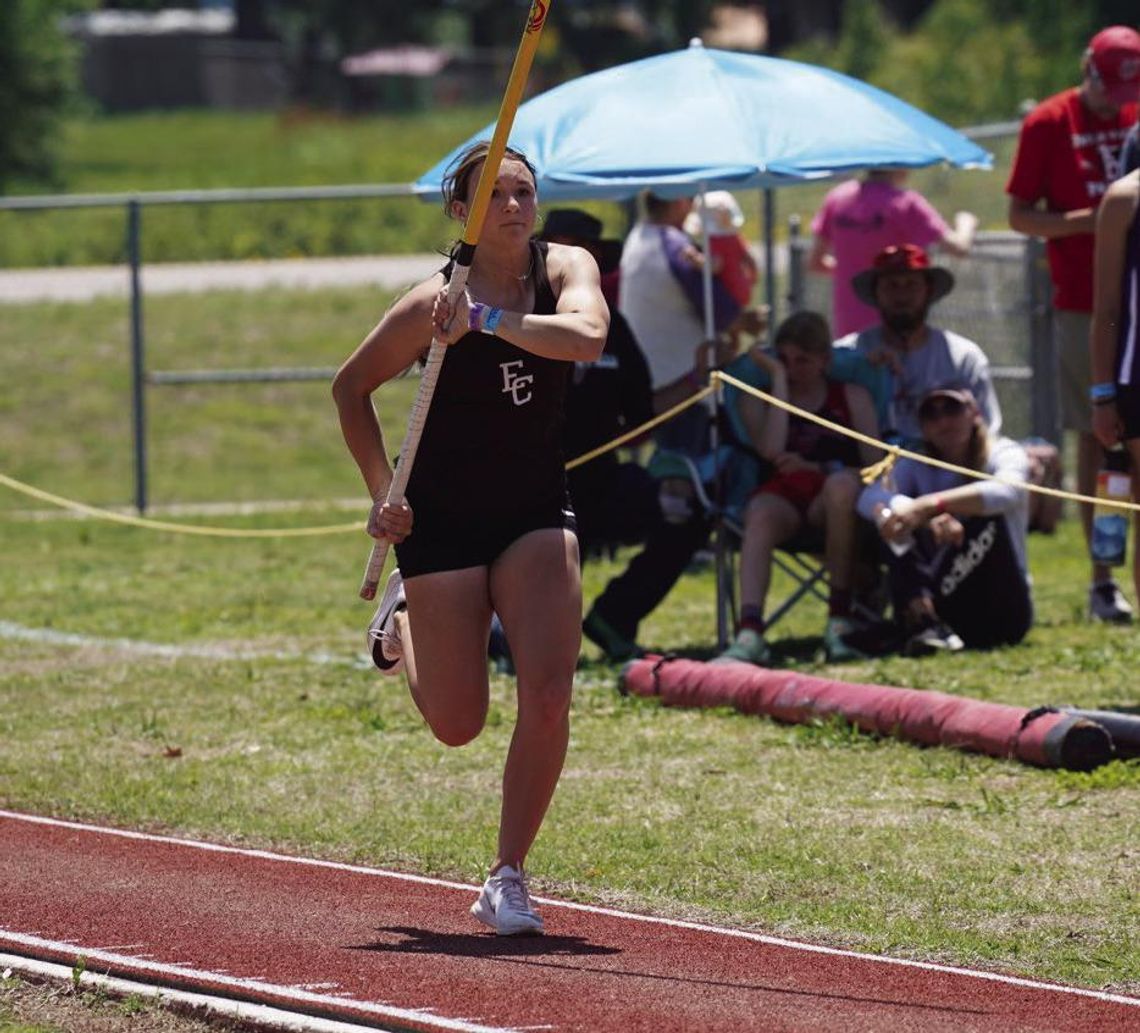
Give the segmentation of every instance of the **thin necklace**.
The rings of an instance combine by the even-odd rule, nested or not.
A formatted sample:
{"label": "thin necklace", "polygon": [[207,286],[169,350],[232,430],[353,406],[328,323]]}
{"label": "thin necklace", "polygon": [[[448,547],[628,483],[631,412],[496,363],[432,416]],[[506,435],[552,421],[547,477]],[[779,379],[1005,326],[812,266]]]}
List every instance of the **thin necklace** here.
{"label": "thin necklace", "polygon": [[530,258],[530,263],[526,272],[520,276],[516,276],[516,278],[520,283],[524,283],[532,274],[534,267],[534,256],[532,251]]}

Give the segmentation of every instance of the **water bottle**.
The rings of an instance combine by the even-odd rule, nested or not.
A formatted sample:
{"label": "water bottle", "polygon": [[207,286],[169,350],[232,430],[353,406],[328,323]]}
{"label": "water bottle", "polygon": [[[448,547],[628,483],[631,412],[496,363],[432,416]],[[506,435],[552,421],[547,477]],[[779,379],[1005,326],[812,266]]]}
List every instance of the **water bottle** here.
{"label": "water bottle", "polygon": [[[896,556],[900,557],[906,554],[914,544],[914,539],[912,535],[907,535],[900,540],[884,539],[889,547]],[[891,509],[885,505],[879,504],[875,511],[877,526],[881,528],[892,515]]]}
{"label": "water bottle", "polygon": [[[1121,565],[1125,560],[1128,512],[1122,509],[1098,504],[1094,507],[1094,511],[1090,549],[1093,562],[1109,566]],[[1123,447],[1119,445],[1106,452],[1103,466],[1097,477],[1097,498],[1110,502],[1127,502],[1131,500],[1131,481],[1128,471],[1128,456]]]}

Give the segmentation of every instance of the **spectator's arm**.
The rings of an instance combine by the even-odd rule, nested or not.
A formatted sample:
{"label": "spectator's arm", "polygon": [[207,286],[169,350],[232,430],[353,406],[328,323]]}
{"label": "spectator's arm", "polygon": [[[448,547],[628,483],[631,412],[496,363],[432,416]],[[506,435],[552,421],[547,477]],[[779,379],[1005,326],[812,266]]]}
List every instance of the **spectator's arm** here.
{"label": "spectator's arm", "polygon": [[[742,393],[738,403],[741,420],[747,432],[751,445],[760,456],[769,461],[774,461],[787,447],[788,415],[787,410],[765,402],[753,395]],[[749,351],[750,357],[759,367],[767,372],[770,378],[768,391],[773,397],[783,401],[788,401],[788,392],[786,372],[782,363],[758,346]]]}
{"label": "spectator's arm", "polygon": [[961,518],[1009,513],[1025,503],[1026,490],[1022,485],[1027,481],[1029,470],[1028,457],[1023,448],[1015,443],[1007,441],[998,445],[991,459],[992,468],[988,473],[992,479],[971,481],[956,487],[928,492],[915,497],[911,511],[916,526],[928,523],[942,512]]}
{"label": "spectator's arm", "polygon": [[[1140,179],[1133,175],[1113,184],[1107,192],[1098,212],[1096,227],[1094,266],[1094,303],[1090,335],[1091,381],[1095,384],[1114,384],[1116,379],[1115,359],[1121,318],[1121,287],[1128,233],[1140,204]],[[1093,429],[1102,445],[1111,448],[1119,443],[1121,429],[1118,408],[1113,400],[1092,406]]]}
{"label": "spectator's arm", "polygon": [[[879,425],[871,395],[866,389],[858,385],[849,383],[844,386],[852,421],[852,428],[869,437],[879,438]],[[883,457],[882,451],[874,446],[859,441],[858,445],[860,457],[864,465],[870,465]]]}
{"label": "spectator's arm", "polygon": [[966,211],[955,212],[953,227],[945,230],[940,241],[941,248],[949,254],[959,257],[965,256],[969,252],[973,245],[979,220],[974,214]]}
{"label": "spectator's arm", "polygon": [[712,341],[703,342],[697,346],[694,356],[694,368],[675,380],[656,389],[653,393],[653,408],[656,413],[661,413],[683,402],[708,385],[709,373],[712,368],[721,366],[731,360],[735,353],[735,343],[730,339],[718,338]]}
{"label": "spectator's arm", "polygon": [[1090,207],[1064,212],[1051,212],[1011,195],[1008,210],[1008,217],[1011,228],[1018,232],[1047,239],[1059,238],[1094,232],[1095,209]]}
{"label": "spectator's arm", "polygon": [[836,260],[830,249],[830,243],[825,237],[818,235],[813,237],[812,245],[807,258],[807,267],[809,271],[821,274],[832,274],[836,267]]}
{"label": "spectator's arm", "polygon": [[[705,258],[697,251],[694,258],[694,248],[679,230],[670,233],[668,228],[664,228],[662,237],[665,253],[671,272],[698,314],[705,315],[705,300],[702,268]],[[720,279],[714,276],[712,280],[714,328],[719,333],[728,328],[738,317],[741,307],[730,294]]]}
{"label": "spectator's arm", "polygon": [[1140,121],[1130,131],[1125,141],[1121,154],[1121,177],[1140,167]]}

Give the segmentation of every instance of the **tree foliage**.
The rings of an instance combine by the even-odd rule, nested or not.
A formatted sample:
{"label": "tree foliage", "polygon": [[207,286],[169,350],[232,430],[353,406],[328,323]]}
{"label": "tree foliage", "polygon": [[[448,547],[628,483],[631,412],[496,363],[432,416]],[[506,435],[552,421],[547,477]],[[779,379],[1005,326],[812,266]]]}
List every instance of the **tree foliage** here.
{"label": "tree foliage", "polygon": [[0,5],[0,191],[16,177],[51,180],[55,167],[55,149],[61,117],[76,94],[76,50],[63,34],[60,23],[61,16],[75,10],[78,4],[65,0],[5,0]]}
{"label": "tree foliage", "polygon": [[818,39],[787,50],[786,56],[825,65],[877,85],[946,121],[959,125],[1014,118],[1026,101],[1047,96],[1079,81],[1081,55],[1090,36],[1100,27],[1115,22],[1135,23],[1135,12],[1118,18],[1114,0],[1101,0],[1088,4],[1074,4],[1069,0],[936,0],[908,33],[893,27],[879,0],[846,0],[841,32],[837,40]]}

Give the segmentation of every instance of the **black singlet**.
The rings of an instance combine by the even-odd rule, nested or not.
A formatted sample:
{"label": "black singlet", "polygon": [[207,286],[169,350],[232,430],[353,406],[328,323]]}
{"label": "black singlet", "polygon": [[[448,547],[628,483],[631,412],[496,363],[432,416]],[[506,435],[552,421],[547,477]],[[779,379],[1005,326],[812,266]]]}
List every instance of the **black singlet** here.
{"label": "black singlet", "polygon": [[[493,335],[472,331],[447,349],[406,492],[414,517],[413,533],[397,554],[406,577],[415,573],[406,566],[421,569],[453,569],[456,539],[470,538],[490,543],[531,526],[572,526],[568,509],[562,438],[565,394],[572,363],[537,356]],[[546,272],[546,243],[530,242],[534,264],[535,314],[554,314],[556,301]]]}

